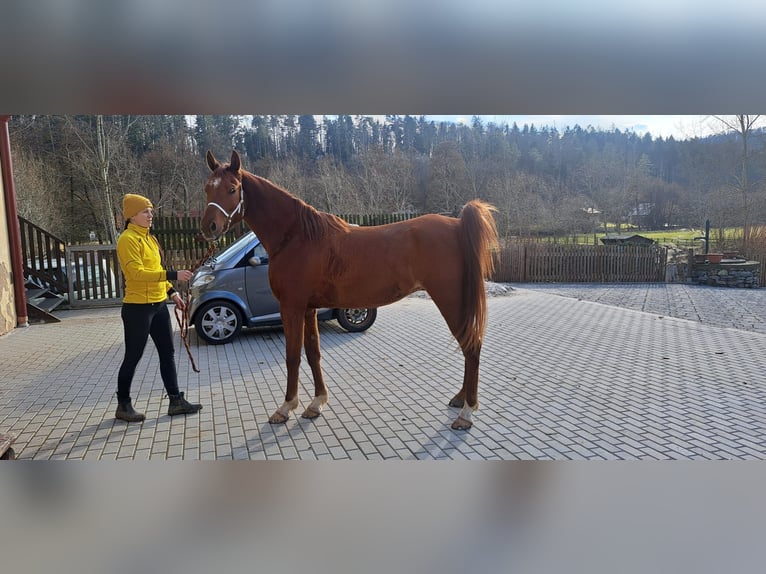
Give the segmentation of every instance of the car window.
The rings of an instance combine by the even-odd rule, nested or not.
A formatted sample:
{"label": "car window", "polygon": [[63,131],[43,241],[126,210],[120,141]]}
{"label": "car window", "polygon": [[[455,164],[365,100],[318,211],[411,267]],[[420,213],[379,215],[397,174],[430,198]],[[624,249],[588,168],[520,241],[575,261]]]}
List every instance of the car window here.
{"label": "car window", "polygon": [[255,247],[253,251],[253,254],[263,260],[268,258],[268,254],[264,246],[260,243],[258,243]]}
{"label": "car window", "polygon": [[249,261],[254,255],[264,260],[268,259],[268,255],[265,249],[261,243],[259,243],[252,248],[251,248],[246,251],[241,259],[234,266],[234,268],[244,267],[249,265]]}
{"label": "car window", "polygon": [[246,243],[252,240],[254,236],[254,232],[248,232],[215,256],[217,260],[224,261],[237,252],[243,247],[243,243]]}

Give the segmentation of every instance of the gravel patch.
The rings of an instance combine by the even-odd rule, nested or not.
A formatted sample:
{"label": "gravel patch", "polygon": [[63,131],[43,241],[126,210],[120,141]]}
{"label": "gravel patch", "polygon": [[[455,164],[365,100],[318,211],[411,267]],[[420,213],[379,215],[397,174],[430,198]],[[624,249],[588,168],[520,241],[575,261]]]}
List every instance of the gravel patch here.
{"label": "gravel patch", "polygon": [[[487,297],[509,296],[515,291],[508,283],[498,283],[487,281],[485,281],[485,288]],[[430,297],[426,291],[422,290],[412,293],[409,297],[426,299],[430,299]]]}

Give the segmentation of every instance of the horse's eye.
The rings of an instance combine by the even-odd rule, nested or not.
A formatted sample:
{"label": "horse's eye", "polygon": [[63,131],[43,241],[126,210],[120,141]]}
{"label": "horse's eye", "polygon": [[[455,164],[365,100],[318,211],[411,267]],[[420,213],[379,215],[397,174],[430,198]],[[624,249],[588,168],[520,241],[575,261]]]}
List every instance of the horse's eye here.
{"label": "horse's eye", "polygon": [[236,192],[236,188],[232,187],[230,190],[230,194],[234,194]]}

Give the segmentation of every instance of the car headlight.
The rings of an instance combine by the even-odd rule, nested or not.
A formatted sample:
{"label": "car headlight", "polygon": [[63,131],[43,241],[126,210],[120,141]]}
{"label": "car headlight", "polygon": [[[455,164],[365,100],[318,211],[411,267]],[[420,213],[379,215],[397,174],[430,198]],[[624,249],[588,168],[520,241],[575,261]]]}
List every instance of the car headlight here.
{"label": "car headlight", "polygon": [[193,278],[191,284],[191,288],[197,288],[212,282],[215,278],[214,274],[206,273],[205,274],[201,274]]}

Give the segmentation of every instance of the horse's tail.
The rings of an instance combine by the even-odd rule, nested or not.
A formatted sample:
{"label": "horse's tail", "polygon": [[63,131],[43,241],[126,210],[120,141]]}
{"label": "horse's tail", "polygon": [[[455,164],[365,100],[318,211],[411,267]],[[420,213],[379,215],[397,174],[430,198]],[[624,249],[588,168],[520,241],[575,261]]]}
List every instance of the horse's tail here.
{"label": "horse's tail", "polygon": [[484,280],[490,278],[494,272],[498,241],[496,224],[492,213],[497,211],[494,206],[479,200],[472,200],[463,207],[460,216],[460,239],[464,265],[463,288],[463,304],[466,311],[463,323],[460,327],[456,339],[464,351],[480,351],[487,320],[487,310]]}

